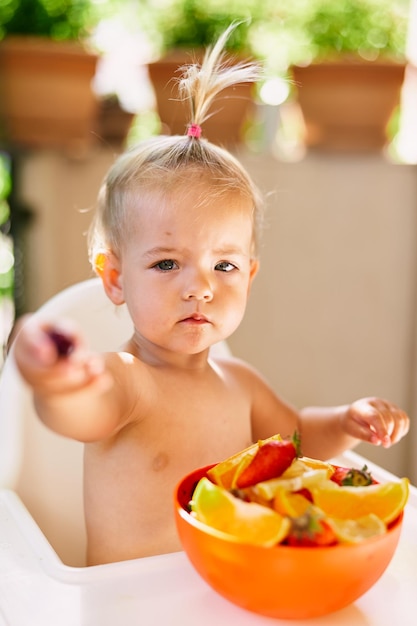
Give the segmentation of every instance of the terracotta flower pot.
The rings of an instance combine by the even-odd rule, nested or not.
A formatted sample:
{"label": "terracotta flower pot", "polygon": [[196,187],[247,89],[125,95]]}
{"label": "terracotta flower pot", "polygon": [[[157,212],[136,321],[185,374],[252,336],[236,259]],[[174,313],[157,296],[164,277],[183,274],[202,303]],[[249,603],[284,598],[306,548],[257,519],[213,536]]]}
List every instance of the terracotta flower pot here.
{"label": "terracotta flower pot", "polygon": [[8,145],[36,148],[43,147],[66,147],[89,144],[95,140],[94,131],[99,103],[90,85],[96,70],[97,56],[88,52],[80,45],[74,42],[57,42],[42,38],[20,37],[9,37],[0,42],[0,79],[1,97],[0,112],[2,141]]}
{"label": "terracotta flower pot", "polygon": [[293,76],[297,89],[298,99],[304,118],[306,130],[305,144],[312,149],[352,152],[381,151],[387,142],[386,127],[395,108],[399,103],[401,87],[404,79],[405,65],[386,62],[353,62],[343,61],[312,64],[305,67],[293,66]]}

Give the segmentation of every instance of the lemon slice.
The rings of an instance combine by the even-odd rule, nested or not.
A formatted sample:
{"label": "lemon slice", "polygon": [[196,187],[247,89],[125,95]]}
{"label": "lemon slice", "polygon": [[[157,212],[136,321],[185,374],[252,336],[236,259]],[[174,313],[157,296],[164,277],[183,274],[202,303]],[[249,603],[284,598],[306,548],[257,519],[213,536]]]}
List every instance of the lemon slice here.
{"label": "lemon slice", "polygon": [[314,502],[327,516],[338,519],[357,519],[372,513],[376,515],[387,525],[394,520],[402,511],[407,501],[409,492],[409,482],[406,477],[397,482],[392,482],[381,484],[376,484],[362,487],[338,486],[327,487],[327,483],[317,488],[312,489]]}
{"label": "lemon slice", "polygon": [[306,470],[303,473],[288,477],[288,474],[284,473],[281,477],[262,482],[256,484],[253,488],[257,494],[266,500],[272,500],[278,491],[282,489],[289,491],[298,491],[304,488],[310,489],[314,487],[319,487],[325,481],[327,481],[327,469]]}
{"label": "lemon slice", "polygon": [[316,459],[308,457],[300,457],[298,460],[305,466],[310,469],[322,469],[326,470],[327,476],[329,478],[335,472],[333,464]]}
{"label": "lemon slice", "polygon": [[252,451],[245,455],[240,461],[234,473],[231,483],[231,488],[233,489],[237,487],[237,481],[241,474],[252,461],[258,449],[258,446],[252,455]]}
{"label": "lemon slice", "polygon": [[230,489],[234,480],[237,468],[245,463],[248,464],[256,453],[257,449],[257,444],[254,445],[218,464],[211,468],[207,473],[210,479],[217,485],[225,488],[226,489]]}
{"label": "lemon slice", "polygon": [[378,516],[371,513],[370,514],[355,520],[343,520],[330,518],[326,518],[326,520],[333,530],[338,540],[344,543],[358,543],[364,540],[377,536],[382,535],[386,533],[386,525]]}
{"label": "lemon slice", "polygon": [[292,463],[281,475],[279,478],[292,478],[300,476],[313,468],[311,468],[300,459],[296,458]]}
{"label": "lemon slice", "polygon": [[287,535],[290,529],[290,521],[269,508],[256,503],[239,500],[224,489],[214,484],[208,479],[204,477],[199,482],[194,492],[191,504],[191,509],[197,519],[210,527],[244,543],[269,547],[281,542]]}

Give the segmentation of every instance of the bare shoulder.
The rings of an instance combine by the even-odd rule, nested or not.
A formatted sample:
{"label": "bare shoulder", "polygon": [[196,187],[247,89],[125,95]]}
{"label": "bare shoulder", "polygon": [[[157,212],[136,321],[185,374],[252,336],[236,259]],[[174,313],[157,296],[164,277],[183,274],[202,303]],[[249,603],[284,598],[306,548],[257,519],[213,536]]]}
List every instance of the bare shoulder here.
{"label": "bare shoulder", "polygon": [[267,386],[267,382],[259,372],[251,365],[242,359],[232,356],[216,356],[211,358],[211,361],[226,375],[233,377],[237,381],[250,388],[254,388],[262,386]]}
{"label": "bare shoulder", "polygon": [[138,372],[144,375],[148,375],[149,371],[149,366],[129,351],[121,350],[119,351],[111,352],[107,352],[103,355],[108,368],[115,372],[119,371],[123,372],[123,375],[132,375],[136,376]]}
{"label": "bare shoulder", "polygon": [[252,440],[263,439],[277,433],[281,433],[284,436],[292,433],[297,426],[297,411],[291,404],[278,395],[265,378],[257,369],[241,359],[232,357],[228,358],[216,358],[214,362],[221,369],[224,376],[235,383],[239,387],[240,393],[245,394],[251,405]]}

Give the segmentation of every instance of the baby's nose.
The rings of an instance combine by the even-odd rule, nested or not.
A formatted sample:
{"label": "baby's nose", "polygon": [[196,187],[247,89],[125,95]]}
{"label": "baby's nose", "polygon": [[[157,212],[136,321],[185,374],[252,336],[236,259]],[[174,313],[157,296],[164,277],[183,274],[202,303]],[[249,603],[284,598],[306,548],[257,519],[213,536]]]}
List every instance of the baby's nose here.
{"label": "baby's nose", "polygon": [[188,300],[211,301],[213,297],[213,292],[212,287],[209,280],[202,276],[198,276],[193,279],[187,286],[184,292],[184,298]]}
{"label": "baby's nose", "polygon": [[202,290],[198,290],[194,289],[192,290],[188,290],[185,297],[188,300],[211,301],[213,296],[213,295],[210,289]]}

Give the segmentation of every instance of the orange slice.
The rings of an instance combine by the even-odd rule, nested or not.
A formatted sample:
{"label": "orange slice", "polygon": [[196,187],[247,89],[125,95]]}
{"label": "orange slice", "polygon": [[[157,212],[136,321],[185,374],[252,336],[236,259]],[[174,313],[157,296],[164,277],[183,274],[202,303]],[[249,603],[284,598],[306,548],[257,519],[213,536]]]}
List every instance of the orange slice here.
{"label": "orange slice", "polygon": [[385,524],[389,524],[401,513],[408,499],[409,487],[409,482],[406,477],[397,482],[391,482],[383,484],[377,484],[361,487],[331,487],[326,484],[312,490],[314,502],[327,516],[339,519],[357,519],[373,513],[378,516]]}
{"label": "orange slice", "polygon": [[254,444],[219,463],[209,470],[208,473],[209,478],[217,485],[224,487],[225,489],[229,489],[235,486],[237,478],[243,470],[252,460],[261,444],[270,439],[282,440],[281,435],[275,435],[265,440],[262,440]]}
{"label": "orange slice", "polygon": [[272,504],[273,509],[281,515],[283,516],[298,517],[302,515],[311,507],[312,503],[305,497],[301,494],[290,492],[280,487],[276,492]]}
{"label": "orange slice", "polygon": [[269,508],[256,503],[239,500],[224,489],[214,484],[208,478],[201,478],[194,492],[191,504],[191,509],[197,519],[216,531],[220,531],[227,537],[248,544],[270,547],[279,543],[286,537],[290,529],[290,521]]}

